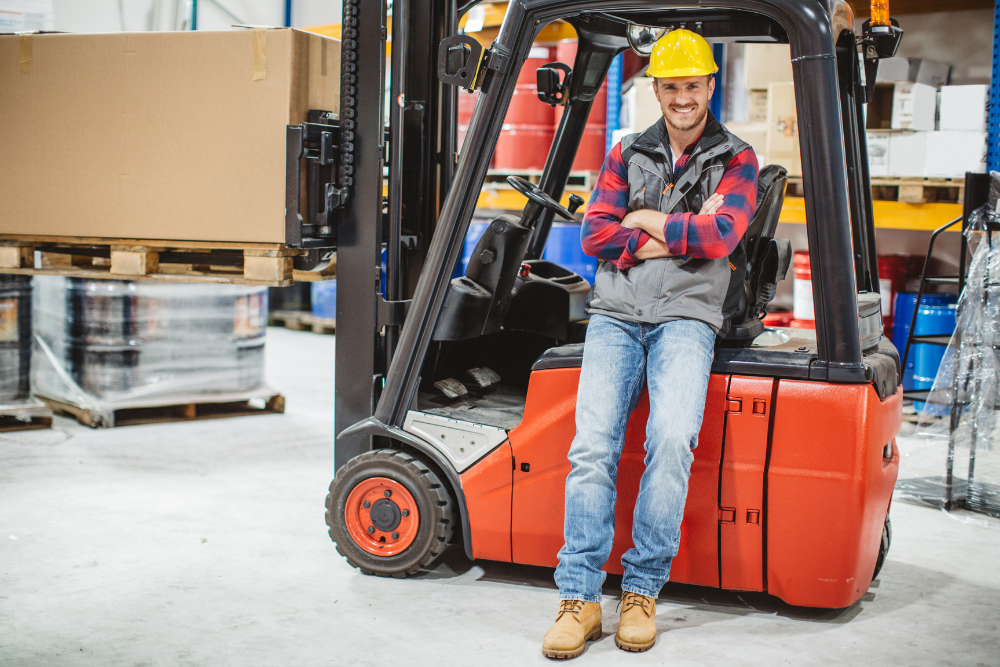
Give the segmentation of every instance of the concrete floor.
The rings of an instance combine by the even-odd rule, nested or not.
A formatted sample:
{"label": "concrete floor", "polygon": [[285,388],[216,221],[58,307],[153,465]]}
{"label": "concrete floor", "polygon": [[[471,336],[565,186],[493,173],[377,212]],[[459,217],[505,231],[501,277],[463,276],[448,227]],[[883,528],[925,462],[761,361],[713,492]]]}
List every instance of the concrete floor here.
{"label": "concrete floor", "polygon": [[[268,346],[269,381],[289,398],[287,414],[93,431],[61,419],[54,430],[0,435],[0,664],[20,666],[117,665],[511,665],[548,663],[540,654],[540,640],[554,616],[557,598],[548,569],[468,561],[454,549],[433,570],[406,581],[361,576],[338,556],[325,531],[322,505],[332,472],[334,338],[272,329]],[[741,595],[670,584],[659,598],[657,620],[662,633],[650,653],[628,655],[614,647],[616,582],[609,580],[604,603],[605,635],[574,664],[769,665],[1000,665],[1000,521],[894,503],[894,543],[881,576],[864,599],[850,609],[835,612],[796,609],[763,595]]]}

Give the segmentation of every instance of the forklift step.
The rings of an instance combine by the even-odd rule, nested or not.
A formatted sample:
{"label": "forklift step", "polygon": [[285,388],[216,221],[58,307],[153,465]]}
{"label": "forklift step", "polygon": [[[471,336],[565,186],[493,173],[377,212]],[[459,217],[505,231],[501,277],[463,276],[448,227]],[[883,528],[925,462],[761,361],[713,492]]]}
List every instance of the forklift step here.
{"label": "forklift step", "polygon": [[199,242],[69,237],[0,235],[0,273],[28,275],[54,275],[67,277],[254,285],[278,287],[288,286],[297,281],[332,280],[336,275],[293,270],[293,259],[304,251],[278,244]]}

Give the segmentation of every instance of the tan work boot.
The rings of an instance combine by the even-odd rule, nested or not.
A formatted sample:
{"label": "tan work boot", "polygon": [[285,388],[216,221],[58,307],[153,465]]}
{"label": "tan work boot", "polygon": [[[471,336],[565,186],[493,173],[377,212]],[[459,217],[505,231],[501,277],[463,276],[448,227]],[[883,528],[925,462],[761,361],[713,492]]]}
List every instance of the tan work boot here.
{"label": "tan work boot", "polygon": [[602,633],[602,621],[600,603],[586,602],[578,600],[562,600],[560,606],[556,621],[546,634],[543,641],[543,655],[548,658],[559,659],[575,658],[583,653],[586,641],[598,640]]}
{"label": "tan work boot", "polygon": [[620,621],[615,637],[615,643],[622,650],[637,652],[647,651],[654,645],[656,637],[655,612],[655,599],[635,593],[623,591],[621,604],[622,608]]}

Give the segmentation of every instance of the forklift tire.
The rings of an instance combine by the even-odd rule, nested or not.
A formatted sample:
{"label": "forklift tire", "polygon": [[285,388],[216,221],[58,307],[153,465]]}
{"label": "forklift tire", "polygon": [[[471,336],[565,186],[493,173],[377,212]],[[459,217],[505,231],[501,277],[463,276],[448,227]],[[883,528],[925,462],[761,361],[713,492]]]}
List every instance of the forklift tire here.
{"label": "forklift tire", "polygon": [[892,532],[890,519],[887,513],[884,525],[881,539],[879,551],[872,580],[876,579],[882,568],[891,543]]}
{"label": "forklift tire", "polygon": [[326,522],[338,552],[353,566],[364,574],[400,578],[410,575],[429,565],[445,550],[451,538],[454,525],[453,503],[447,490],[438,477],[424,462],[409,453],[391,449],[381,449],[364,453],[348,461],[337,473],[330,487],[326,502]]}

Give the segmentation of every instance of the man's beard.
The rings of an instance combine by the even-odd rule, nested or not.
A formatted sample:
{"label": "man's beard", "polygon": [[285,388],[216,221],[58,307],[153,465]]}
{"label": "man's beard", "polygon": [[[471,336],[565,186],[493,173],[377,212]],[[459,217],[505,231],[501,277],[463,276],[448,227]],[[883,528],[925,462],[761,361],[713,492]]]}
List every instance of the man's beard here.
{"label": "man's beard", "polygon": [[674,129],[680,131],[686,131],[698,126],[706,117],[708,112],[707,106],[701,109],[700,115],[696,112],[690,116],[694,119],[683,125],[679,125],[672,121],[672,115],[665,116],[666,122]]}

